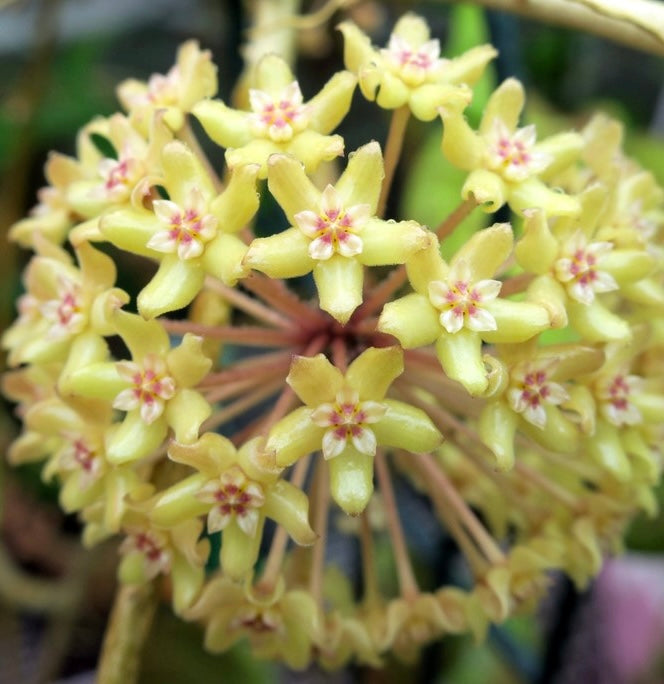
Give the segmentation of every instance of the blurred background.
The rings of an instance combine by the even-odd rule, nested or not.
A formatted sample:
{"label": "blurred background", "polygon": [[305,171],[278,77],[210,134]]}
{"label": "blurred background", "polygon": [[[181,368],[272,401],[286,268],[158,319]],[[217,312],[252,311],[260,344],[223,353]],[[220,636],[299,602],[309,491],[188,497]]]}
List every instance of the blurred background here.
{"label": "blurred background", "polygon": [[[0,327],[4,330],[16,316],[14,303],[21,290],[21,272],[30,255],[5,241],[6,230],[36,203],[36,192],[44,183],[43,168],[49,149],[75,155],[76,130],[96,116],[118,111],[114,87],[128,76],[144,80],[154,72],[165,73],[173,63],[178,45],[192,36],[212,52],[219,69],[219,97],[228,100],[243,64],[240,52],[252,14],[252,3],[229,0],[14,0],[0,0],[0,311]],[[664,521],[638,519],[627,539],[628,554],[610,562],[592,587],[580,595],[566,579],[553,577],[551,595],[536,617],[516,618],[492,632],[487,643],[478,647],[469,638],[453,637],[426,650],[414,668],[396,664],[378,673],[353,668],[333,675],[315,670],[293,674],[277,666],[253,661],[242,646],[223,656],[212,657],[202,651],[200,630],[175,619],[167,607],[159,612],[145,656],[141,682],[317,682],[330,682],[569,683],[623,684],[664,682]],[[449,57],[487,39],[497,46],[501,55],[480,88],[470,115],[476,117],[489,90],[509,74],[524,80],[529,92],[527,119],[537,123],[540,134],[584,124],[593,110],[603,109],[625,123],[627,151],[664,182],[664,60],[589,35],[535,23],[468,4],[433,2],[356,2],[347,11],[380,45],[386,42],[395,19],[410,8],[426,16]],[[56,491],[42,483],[37,466],[9,470],[3,460],[0,471],[0,684],[62,681],[90,682],[112,598],[117,551],[112,543],[86,553],[79,547],[77,521],[59,513]],[[427,223],[440,221],[440,202],[430,207],[432,193],[425,180],[438,177],[440,123],[410,126],[409,174],[398,177],[392,212]],[[342,15],[338,12],[325,27],[299,35],[297,71],[306,101],[342,63],[341,36],[332,29]],[[388,119],[358,96],[342,129],[349,150],[375,136],[383,141]],[[6,402],[0,416],[0,447],[3,452],[20,427]],[[314,11],[324,3],[304,2],[302,12]],[[450,193],[450,207],[458,200]]]}

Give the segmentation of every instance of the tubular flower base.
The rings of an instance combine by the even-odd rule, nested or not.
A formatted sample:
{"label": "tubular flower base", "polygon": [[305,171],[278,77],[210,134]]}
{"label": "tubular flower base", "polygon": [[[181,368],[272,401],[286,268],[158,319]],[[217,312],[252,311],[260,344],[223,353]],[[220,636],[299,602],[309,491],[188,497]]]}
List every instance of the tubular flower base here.
{"label": "tubular flower base", "polygon": [[[471,632],[478,638],[517,611],[533,608],[547,586],[547,572],[562,569],[581,587],[598,572],[604,556],[620,549],[622,530],[638,511],[655,512],[653,488],[660,478],[664,407],[664,295],[663,252],[664,194],[650,174],[622,154],[620,124],[598,116],[584,128],[537,142],[535,128],[518,121],[526,97],[520,82],[509,78],[491,94],[478,132],[463,117],[474,85],[496,52],[486,45],[448,61],[423,20],[409,14],[398,23],[386,48],[379,49],[349,20],[341,25],[347,65],[309,100],[285,60],[270,54],[258,61],[241,111],[216,100],[216,70],[207,51],[186,42],[168,75],[124,83],[118,92],[126,113],[96,120],[79,134],[78,157],[51,156],[35,214],[10,228],[10,238],[36,252],[26,268],[18,318],[2,338],[12,370],[4,377],[4,393],[16,402],[25,427],[8,452],[12,463],[44,461],[44,477],[60,481],[62,507],[81,516],[84,544],[119,536],[119,580],[133,587],[162,582],[179,617],[204,623],[206,647],[217,653],[246,638],[256,654],[302,669],[314,660],[331,669],[352,661],[378,667],[388,651],[412,661],[426,643],[450,633]],[[494,212],[507,203],[518,216],[519,230],[500,222],[474,233],[447,262],[442,257],[436,232],[406,217],[383,216],[410,113],[424,121],[443,118],[442,156],[470,173],[459,197],[460,209],[441,219],[440,235],[449,234],[470,210]],[[432,586],[417,579],[396,492],[417,489],[466,562],[457,586]],[[362,94],[396,116],[385,148],[369,139],[341,163],[344,139],[333,131],[346,116],[357,83]],[[106,243],[156,264],[155,274],[138,294],[115,287],[116,265],[100,248]],[[362,559],[362,589],[325,555],[329,536],[344,535]],[[227,168],[214,170],[187,126],[192,115],[224,150]],[[271,193],[290,225],[283,231],[254,227]],[[376,554],[389,547],[398,589],[386,595],[376,574]],[[212,559],[209,535],[221,535],[221,550]]]}

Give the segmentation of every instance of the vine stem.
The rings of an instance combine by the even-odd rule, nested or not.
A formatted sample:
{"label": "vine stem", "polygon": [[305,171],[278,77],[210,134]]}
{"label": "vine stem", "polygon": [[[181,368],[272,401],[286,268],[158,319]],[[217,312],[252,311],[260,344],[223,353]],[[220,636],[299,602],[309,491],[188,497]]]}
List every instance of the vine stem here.
{"label": "vine stem", "polygon": [[378,450],[375,457],[375,468],[384,504],[389,532],[393,547],[401,595],[407,599],[413,598],[419,594],[419,589],[413,571],[403,531],[400,520],[393,489],[384,454]]}
{"label": "vine stem", "polygon": [[97,673],[96,684],[132,684],[138,680],[141,652],[147,640],[157,605],[157,593],[153,582],[138,586],[122,585],[117,591],[109,623],[107,628]]}
{"label": "vine stem", "polygon": [[664,6],[656,0],[632,0],[618,4],[602,0],[472,0],[477,4],[490,8],[519,14],[548,24],[564,26],[593,34],[644,51],[664,56]]}
{"label": "vine stem", "polygon": [[377,209],[376,215],[380,217],[384,215],[387,201],[403,145],[406,129],[410,116],[410,109],[408,105],[404,105],[394,110],[391,120],[384,152],[385,174]]}

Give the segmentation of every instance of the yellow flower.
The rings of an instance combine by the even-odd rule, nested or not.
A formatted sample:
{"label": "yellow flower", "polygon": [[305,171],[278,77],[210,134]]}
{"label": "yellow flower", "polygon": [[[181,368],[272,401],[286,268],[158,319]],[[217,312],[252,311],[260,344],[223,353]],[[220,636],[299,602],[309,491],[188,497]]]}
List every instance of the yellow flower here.
{"label": "yellow flower", "polygon": [[291,153],[304,164],[307,173],[314,171],[320,162],[330,160],[343,153],[343,138],[328,135],[340,122],[348,111],[356,81],[350,72],[337,72],[315,97],[304,103],[299,85],[285,61],[276,55],[266,55],[256,65],[253,81],[254,87],[249,92],[251,111],[247,112],[231,109],[220,101],[202,101],[191,110],[210,137],[221,146],[227,148],[226,161],[231,168],[244,164],[260,164],[259,178],[265,178],[267,174],[267,160],[272,153]]}
{"label": "yellow flower", "polygon": [[118,98],[129,114],[130,118],[140,130],[146,131],[156,110],[163,110],[165,123],[174,131],[180,130],[185,122],[185,114],[191,111],[195,104],[201,100],[215,95],[217,90],[216,66],[211,62],[211,53],[207,50],[200,50],[198,43],[192,40],[181,45],[178,51],[176,63],[166,75],[153,74],[147,83],[130,78],[119,85],[117,91]]}
{"label": "yellow flower", "polygon": [[582,137],[575,133],[562,133],[537,144],[534,126],[517,129],[517,122],[523,106],[525,97],[522,85],[516,79],[507,79],[491,94],[478,131],[472,131],[459,108],[440,108],[443,125],[442,149],[446,158],[457,167],[470,172],[462,189],[463,199],[473,197],[488,212],[496,212],[506,201],[517,213],[532,207],[542,208],[549,216],[573,216],[579,212],[579,204],[575,198],[550,189],[544,181],[570,164],[581,154]]}
{"label": "yellow flower", "polygon": [[295,357],[287,381],[306,405],[290,413],[271,428],[266,448],[275,450],[278,465],[289,465],[308,453],[321,449],[329,464],[332,496],[342,509],[350,514],[358,514],[364,510],[373,492],[373,459],[378,445],[404,448],[413,451],[430,451],[441,442],[441,435],[424,412],[403,402],[384,398],[390,384],[403,371],[402,352],[396,347],[367,349],[351,363],[345,376],[321,354],[314,357]]}
{"label": "yellow flower", "polygon": [[472,93],[469,87],[479,79],[486,65],[498,52],[490,45],[479,46],[452,60],[441,58],[439,40],[430,38],[429,28],[423,18],[413,14],[406,14],[398,20],[390,37],[387,47],[379,50],[372,46],[369,38],[352,22],[346,21],[338,26],[344,37],[344,58],[347,68],[358,75],[360,89],[366,98],[387,109],[393,109],[407,105],[417,119],[428,121],[437,117],[439,107],[463,108],[471,101]]}
{"label": "yellow flower", "polygon": [[341,323],[347,323],[354,310],[362,303],[363,267],[403,263],[411,254],[427,245],[427,233],[414,221],[385,221],[376,217],[375,213],[384,173],[382,155],[376,142],[363,146],[350,156],[347,167],[335,186],[328,185],[321,193],[306,175],[302,165],[292,157],[275,155],[270,158],[267,184],[292,224],[286,231],[266,238],[258,238],[253,241],[244,259],[245,264],[272,277],[289,278],[313,272],[321,307]]}

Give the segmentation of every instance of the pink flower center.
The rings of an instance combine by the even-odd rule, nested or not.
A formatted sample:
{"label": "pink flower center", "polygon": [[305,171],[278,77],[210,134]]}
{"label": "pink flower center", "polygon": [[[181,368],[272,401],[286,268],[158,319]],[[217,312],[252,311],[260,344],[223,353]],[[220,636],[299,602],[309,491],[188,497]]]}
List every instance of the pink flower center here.
{"label": "pink flower center", "polygon": [[521,391],[521,400],[528,406],[533,408],[537,407],[550,396],[550,390],[546,380],[546,373],[542,371],[534,371],[526,374],[523,380],[523,387]]}

